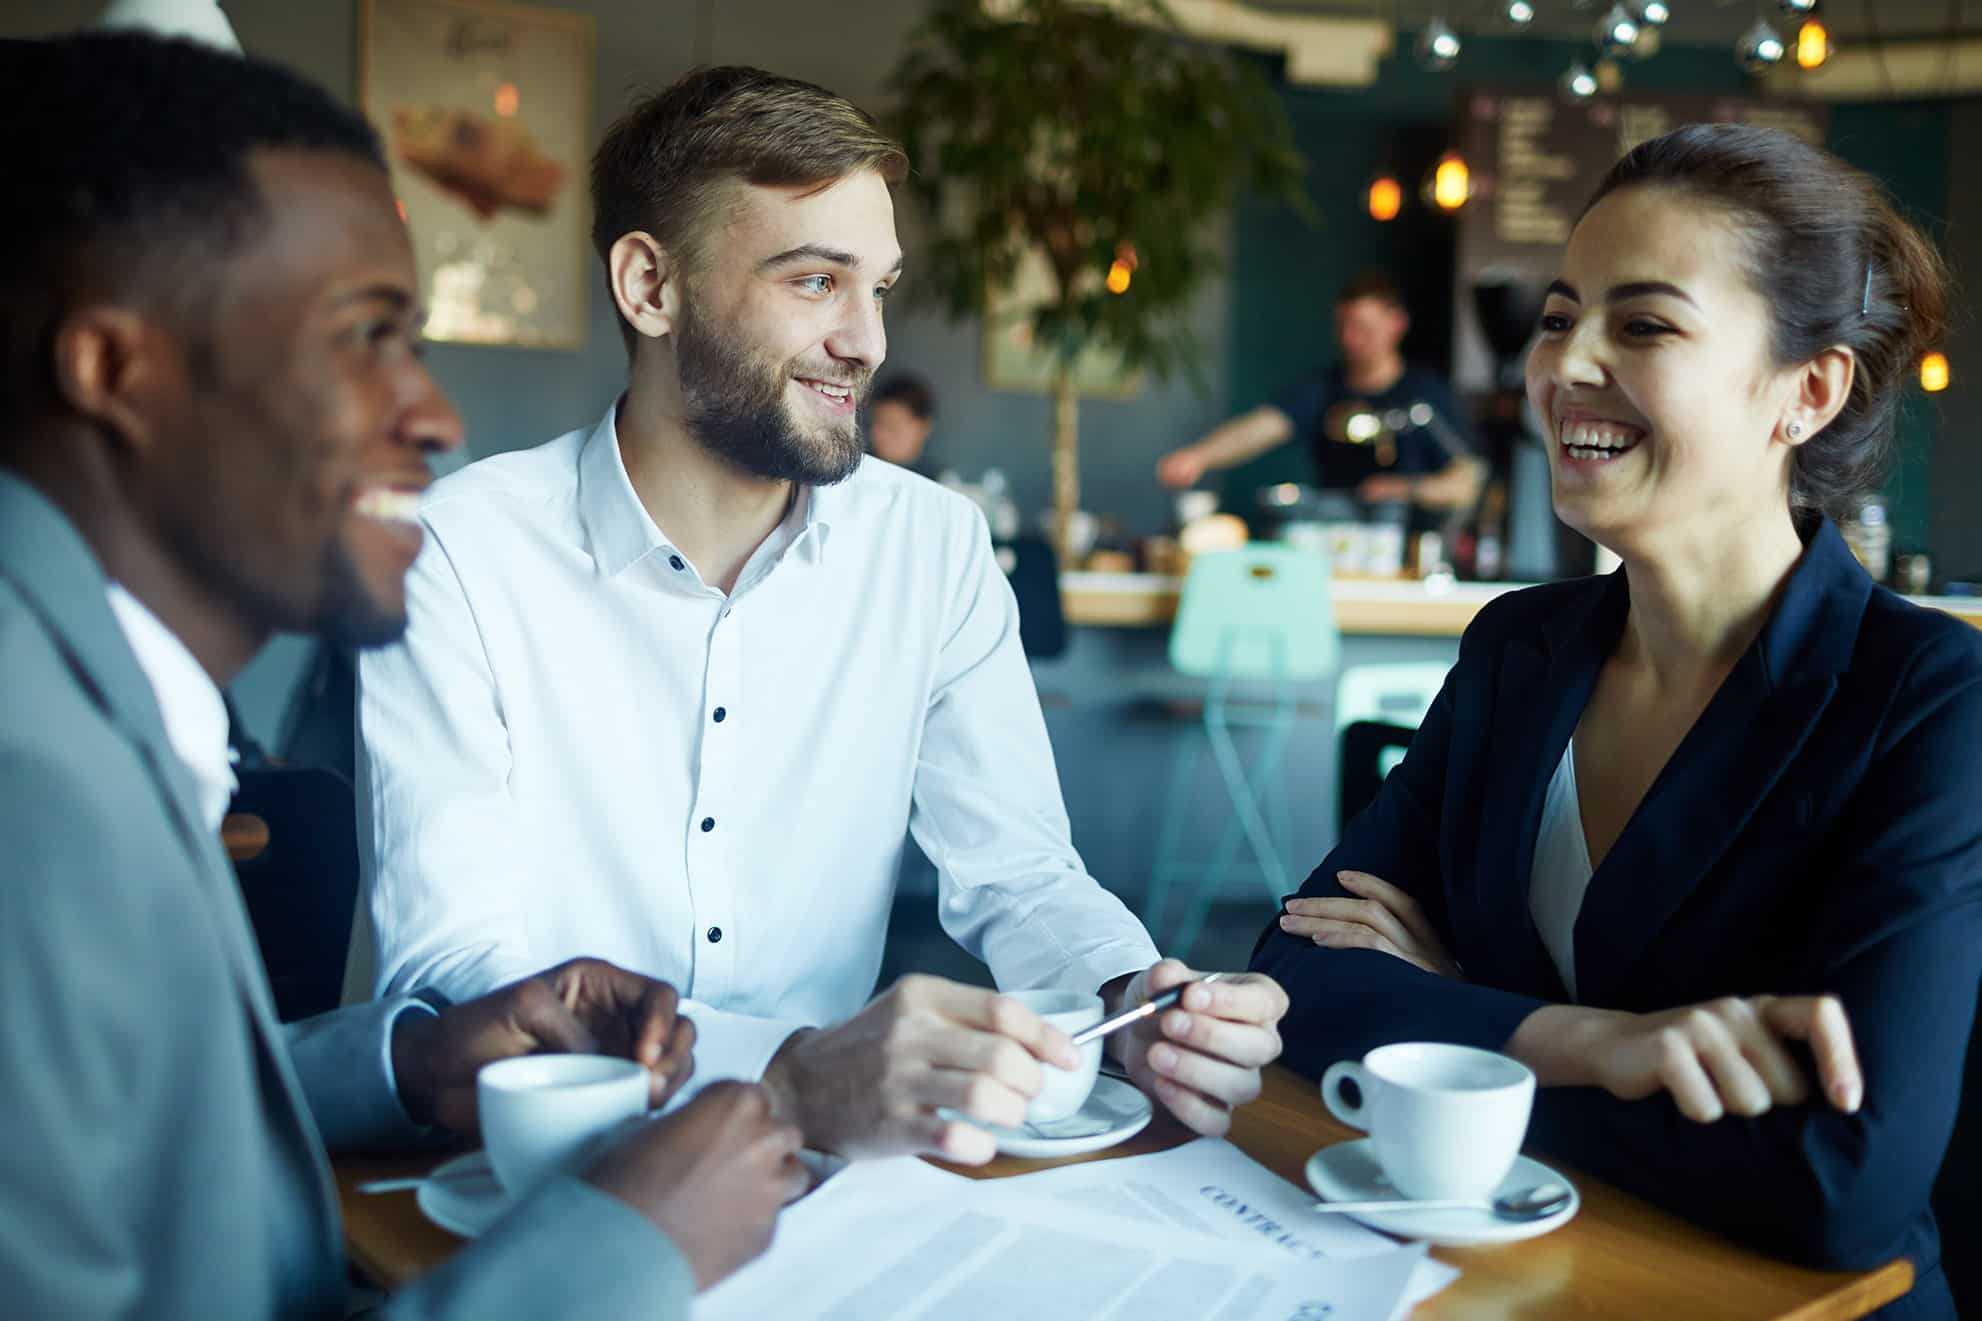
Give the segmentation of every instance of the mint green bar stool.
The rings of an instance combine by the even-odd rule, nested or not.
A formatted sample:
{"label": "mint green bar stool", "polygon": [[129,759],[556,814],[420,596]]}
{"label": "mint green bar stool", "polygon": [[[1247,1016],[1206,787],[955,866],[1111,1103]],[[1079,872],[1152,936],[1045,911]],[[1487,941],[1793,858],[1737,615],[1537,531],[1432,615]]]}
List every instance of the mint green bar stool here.
{"label": "mint green bar stool", "polygon": [[[1339,667],[1340,642],[1330,594],[1327,561],[1320,553],[1261,543],[1239,550],[1199,555],[1191,563],[1169,642],[1170,664],[1183,674],[1208,680],[1203,716],[1205,741],[1189,739],[1178,749],[1146,904],[1145,922],[1166,950],[1186,958],[1222,885],[1235,876],[1258,876],[1275,904],[1294,888],[1286,862],[1290,834],[1288,796],[1282,768],[1296,719],[1296,683],[1326,678]],[[1181,848],[1205,745],[1209,749],[1231,810],[1208,861],[1184,859]],[[1195,885],[1167,942],[1160,937],[1172,887],[1181,880]],[[1239,727],[1262,730],[1250,771],[1242,759],[1232,732]],[[1252,861],[1239,860],[1240,845],[1249,845]]]}

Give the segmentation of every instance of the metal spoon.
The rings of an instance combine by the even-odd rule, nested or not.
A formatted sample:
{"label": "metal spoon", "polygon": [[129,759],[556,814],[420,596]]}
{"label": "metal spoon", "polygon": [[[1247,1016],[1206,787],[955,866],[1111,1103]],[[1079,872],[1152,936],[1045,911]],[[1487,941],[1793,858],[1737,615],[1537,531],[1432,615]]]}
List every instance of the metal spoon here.
{"label": "metal spoon", "polygon": [[1432,1210],[1473,1210],[1490,1212],[1499,1218],[1514,1221],[1535,1221],[1556,1214],[1568,1206],[1572,1197],[1572,1190],[1562,1183],[1549,1183],[1516,1190],[1497,1196],[1491,1202],[1459,1200],[1396,1200],[1348,1202],[1324,1201],[1314,1204],[1314,1210],[1325,1213],[1359,1213]]}

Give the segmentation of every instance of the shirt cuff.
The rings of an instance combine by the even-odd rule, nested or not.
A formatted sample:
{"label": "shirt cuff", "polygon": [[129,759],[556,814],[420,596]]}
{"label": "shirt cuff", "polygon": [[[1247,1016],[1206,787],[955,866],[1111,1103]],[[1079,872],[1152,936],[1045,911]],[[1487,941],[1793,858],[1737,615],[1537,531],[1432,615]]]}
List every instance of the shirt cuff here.
{"label": "shirt cuff", "polygon": [[399,1123],[411,1132],[422,1135],[431,1132],[430,1128],[417,1124],[405,1110],[398,1090],[393,1059],[393,1044],[396,1025],[400,1018],[409,1013],[438,1017],[439,1008],[426,995],[416,994],[384,1002],[390,1006],[383,1017],[383,1029],[380,1040],[381,1068]]}
{"label": "shirt cuff", "polygon": [[434,1131],[414,1123],[400,1104],[391,1062],[391,1030],[402,1013],[435,1011],[431,1002],[412,996],[397,996],[330,1012],[284,1027],[292,1063],[324,1143],[332,1151],[410,1145],[428,1139]]}
{"label": "shirt cuff", "polygon": [[1073,990],[1098,994],[1107,983],[1118,977],[1140,973],[1154,965],[1161,957],[1153,944],[1121,942],[1088,952],[1070,962],[1052,976],[1036,985],[1047,988]]}

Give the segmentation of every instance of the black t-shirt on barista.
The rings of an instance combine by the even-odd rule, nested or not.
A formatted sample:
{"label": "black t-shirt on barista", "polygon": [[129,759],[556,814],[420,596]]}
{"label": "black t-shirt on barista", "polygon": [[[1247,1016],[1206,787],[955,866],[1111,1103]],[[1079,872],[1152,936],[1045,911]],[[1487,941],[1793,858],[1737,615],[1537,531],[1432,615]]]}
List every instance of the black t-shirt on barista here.
{"label": "black t-shirt on barista", "polygon": [[1284,391],[1273,403],[1293,421],[1294,437],[1311,455],[1319,488],[1352,490],[1373,474],[1426,475],[1442,471],[1456,457],[1430,428],[1419,428],[1379,441],[1354,442],[1331,439],[1327,423],[1331,410],[1370,411],[1379,415],[1420,403],[1428,404],[1470,453],[1477,450],[1477,438],[1466,412],[1437,374],[1411,366],[1387,390],[1372,394],[1348,390],[1341,367],[1332,367]]}

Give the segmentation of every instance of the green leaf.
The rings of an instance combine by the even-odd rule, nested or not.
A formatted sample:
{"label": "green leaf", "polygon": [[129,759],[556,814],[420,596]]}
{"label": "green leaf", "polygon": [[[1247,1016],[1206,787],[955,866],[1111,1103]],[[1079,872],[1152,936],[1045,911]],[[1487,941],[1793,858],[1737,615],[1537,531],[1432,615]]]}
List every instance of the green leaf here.
{"label": "green leaf", "polygon": [[[1026,252],[1048,255],[1055,270],[1050,297],[1032,313],[1036,340],[1068,362],[1090,347],[1121,355],[1127,365],[1164,378],[1181,372],[1202,389],[1206,378],[1200,346],[1185,315],[1195,294],[1220,270],[1219,255],[1204,238],[1240,193],[1286,204],[1312,223],[1315,211],[1303,188],[1305,167],[1284,112],[1262,79],[1243,60],[1183,36],[1159,0],[1135,0],[1119,8],[1056,0],[1019,0],[1011,20],[990,18],[971,0],[941,7],[912,37],[889,81],[899,99],[892,123],[911,159],[910,192],[926,207],[934,228],[910,286],[960,318],[984,316],[991,288],[1009,286]],[[1133,246],[1137,261],[1127,292],[1108,294],[1101,283],[1123,243]]]}

